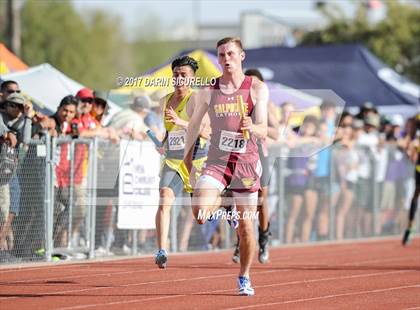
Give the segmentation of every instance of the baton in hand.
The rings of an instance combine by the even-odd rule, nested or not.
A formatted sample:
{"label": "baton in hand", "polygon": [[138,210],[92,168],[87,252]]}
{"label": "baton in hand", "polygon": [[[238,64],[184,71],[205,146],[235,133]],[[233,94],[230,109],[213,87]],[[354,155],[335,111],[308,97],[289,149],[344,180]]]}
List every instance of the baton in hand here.
{"label": "baton in hand", "polygon": [[[246,109],[245,104],[241,95],[238,95],[237,98],[237,104],[239,105],[239,109],[241,116],[242,120],[246,115]],[[243,135],[245,140],[249,140],[250,138],[249,130],[247,129],[243,129]]]}

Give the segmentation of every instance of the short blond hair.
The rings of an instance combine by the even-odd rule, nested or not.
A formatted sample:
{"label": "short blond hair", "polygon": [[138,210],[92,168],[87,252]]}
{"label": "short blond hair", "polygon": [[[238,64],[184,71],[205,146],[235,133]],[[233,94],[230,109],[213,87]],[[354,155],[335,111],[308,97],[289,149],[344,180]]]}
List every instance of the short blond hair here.
{"label": "short blond hair", "polygon": [[242,51],[243,49],[241,39],[238,37],[225,37],[217,42],[217,49],[220,46],[230,42],[235,43]]}

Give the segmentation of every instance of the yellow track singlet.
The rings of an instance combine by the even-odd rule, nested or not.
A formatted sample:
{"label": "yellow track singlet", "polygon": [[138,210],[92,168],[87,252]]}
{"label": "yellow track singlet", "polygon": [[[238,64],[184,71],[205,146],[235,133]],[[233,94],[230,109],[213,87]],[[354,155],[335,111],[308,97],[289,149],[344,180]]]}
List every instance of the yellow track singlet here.
{"label": "yellow track singlet", "polygon": [[[177,171],[181,178],[184,184],[184,190],[190,194],[193,190],[189,180],[189,174],[184,162],[183,159],[186,135],[186,130],[182,127],[169,122],[164,119],[164,123],[167,134],[167,138],[165,143],[166,155],[162,164],[162,168],[166,165],[171,169]],[[200,137],[199,139],[199,151],[194,154],[200,153],[201,156],[196,156],[192,163],[197,171],[201,171],[203,165],[207,158],[205,150],[206,146],[206,140]],[[188,122],[190,118],[188,115],[186,106],[188,101],[193,93],[192,89],[182,100],[174,110],[179,118]],[[165,97],[163,109],[165,111],[169,102],[174,94],[174,92],[169,94]]]}

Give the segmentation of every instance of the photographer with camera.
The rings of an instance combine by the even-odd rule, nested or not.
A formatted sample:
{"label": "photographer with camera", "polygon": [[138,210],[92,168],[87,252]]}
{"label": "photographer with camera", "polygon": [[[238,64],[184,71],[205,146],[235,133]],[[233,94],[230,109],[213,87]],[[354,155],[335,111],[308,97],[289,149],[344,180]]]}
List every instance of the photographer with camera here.
{"label": "photographer with camera", "polygon": [[[34,112],[31,104],[25,100],[24,96],[20,92],[15,82],[11,81],[6,81],[1,85],[2,105],[2,110],[0,110],[0,211],[0,250],[11,250],[13,247],[13,235],[11,225],[15,217],[19,212],[20,189],[18,179],[16,175],[16,170],[18,162],[18,149],[19,145],[28,143],[31,137],[32,119]],[[7,89],[8,86],[16,86],[15,89]]]}

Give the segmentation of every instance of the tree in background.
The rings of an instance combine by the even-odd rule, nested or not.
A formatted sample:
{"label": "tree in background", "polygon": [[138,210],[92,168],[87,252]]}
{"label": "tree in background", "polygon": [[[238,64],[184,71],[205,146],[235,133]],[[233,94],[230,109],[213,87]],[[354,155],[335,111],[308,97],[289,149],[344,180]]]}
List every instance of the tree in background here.
{"label": "tree in background", "polygon": [[[70,0],[53,1],[49,0],[40,1],[34,0],[26,0],[21,8],[22,50],[21,57],[28,65],[32,66],[47,62],[54,66],[72,78],[94,89],[117,89],[116,78],[120,76],[137,76],[161,64],[178,51],[185,48],[185,44],[177,42],[168,42],[161,39],[162,30],[159,18],[151,12],[146,19],[140,20],[138,26],[133,35],[124,33],[121,19],[113,14],[97,9],[78,12]],[[5,42],[6,36],[6,1],[0,1],[0,40]]]}
{"label": "tree in background", "polygon": [[6,21],[6,3],[4,2],[0,4],[0,40],[1,42],[5,42],[6,36],[5,37]]}
{"label": "tree in background", "polygon": [[163,27],[158,15],[151,11],[147,15],[145,19],[139,21],[135,31],[135,35],[131,44],[132,51],[136,56],[134,60],[134,67],[138,70],[137,74],[146,72],[168,61],[175,54],[181,50],[185,49],[185,43],[178,41],[171,41],[165,40],[165,30]]}
{"label": "tree in background", "polygon": [[92,88],[103,89],[115,87],[115,77],[117,71],[121,76],[128,66],[127,62],[129,58],[127,54],[128,47],[123,38],[120,20],[102,11],[90,11],[82,17],[74,8],[71,2],[67,0],[59,1],[41,1],[29,0],[24,3],[22,10],[22,58],[30,65],[37,65],[41,63],[48,62],[76,80]]}
{"label": "tree in background", "polygon": [[342,43],[362,43],[386,63],[400,73],[406,76],[416,82],[420,84],[420,9],[409,3],[401,3],[397,1],[389,0],[384,2],[387,10],[386,17],[377,23],[373,24],[369,23],[366,6],[364,2],[360,2],[357,11],[356,17],[351,20],[344,18],[344,14],[338,10],[337,6],[333,7],[325,5],[319,7],[324,16],[328,19],[330,23],[325,29],[309,32],[304,35],[301,44],[306,45]]}
{"label": "tree in background", "polygon": [[88,77],[92,81],[89,85],[96,89],[107,89],[116,87],[116,77],[129,74],[133,67],[133,59],[130,46],[125,39],[122,29],[121,21],[118,17],[112,16],[105,12],[100,10],[93,10],[88,14],[89,44],[89,50],[94,59],[92,62],[92,69]]}

